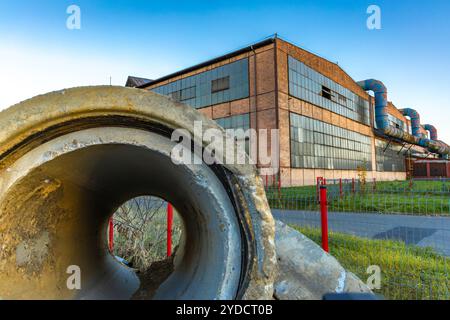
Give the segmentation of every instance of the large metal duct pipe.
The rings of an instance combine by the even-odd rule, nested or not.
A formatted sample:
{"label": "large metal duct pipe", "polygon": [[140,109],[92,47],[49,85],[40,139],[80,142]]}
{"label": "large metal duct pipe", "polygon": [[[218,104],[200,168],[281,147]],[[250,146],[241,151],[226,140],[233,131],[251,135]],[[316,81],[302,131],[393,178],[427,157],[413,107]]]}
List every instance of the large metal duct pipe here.
{"label": "large metal duct pipe", "polygon": [[387,107],[388,103],[387,96],[387,88],[381,81],[373,79],[369,79],[362,81],[358,82],[358,85],[362,87],[366,91],[373,91],[375,96],[375,117],[377,128],[387,135],[401,139],[408,142],[416,144],[418,140],[413,136],[406,132],[400,129],[394,127],[390,125],[388,117]]}
{"label": "large metal duct pipe", "polygon": [[[437,130],[434,126],[429,124],[426,124],[423,126],[425,130],[429,131],[430,135],[430,139],[437,142],[444,150],[446,150],[450,149],[450,146],[446,143],[440,140],[438,140],[438,135]],[[444,158],[448,159],[450,153],[443,153]]]}
{"label": "large metal duct pipe", "polygon": [[428,124],[423,125],[423,126],[425,130],[429,131],[430,135],[430,139],[433,140],[438,141],[438,137],[437,130],[434,126],[429,124]]}
{"label": "large metal duct pipe", "polygon": [[422,138],[422,134],[420,132],[421,125],[419,113],[415,110],[410,108],[406,108],[404,109],[400,109],[399,111],[405,116],[409,116],[411,120],[411,128],[413,136],[415,136],[419,138]]}
{"label": "large metal duct pipe", "polygon": [[[414,118],[414,125],[417,135],[412,135],[400,129],[394,127],[389,124],[387,108],[388,101],[387,98],[387,88],[381,81],[372,79],[361,81],[357,83],[366,91],[373,91],[375,95],[375,116],[377,127],[385,134],[399,139],[405,142],[421,146],[428,149],[431,152],[442,155],[446,155],[450,154],[450,147],[444,143],[441,142],[423,138],[418,133],[418,127],[420,128],[420,119],[417,113],[411,112]],[[417,124],[417,119],[419,122],[419,127]],[[413,111],[412,109],[403,109]]]}
{"label": "large metal duct pipe", "polygon": [[427,145],[428,147],[432,146],[431,147],[439,150],[441,155],[446,155],[447,157],[449,153],[448,151],[450,148],[445,142],[438,140],[438,137],[437,130],[434,126],[429,124],[426,124],[422,127],[430,133],[430,139],[424,139],[423,143]]}
{"label": "large metal duct pipe", "polygon": [[[173,203],[182,218],[184,230],[173,273],[156,291],[154,299],[268,299],[272,297],[275,266],[274,223],[265,195],[262,183],[252,165],[208,165],[200,160],[199,164],[174,165],[170,156],[175,144],[170,138],[173,130],[180,128],[193,135],[193,121],[202,121],[204,128],[222,129],[193,109],[151,92],[136,89],[115,87],[85,87],[56,92],[37,97],[0,112],[0,299],[129,299],[139,287],[139,281],[133,271],[116,261],[108,251],[106,235],[107,222],[118,206],[132,198],[144,195],[157,196]],[[66,285],[73,267],[81,269],[81,290]],[[201,151],[207,144],[201,138],[196,145]],[[185,150],[194,157],[199,157],[193,151]]]}

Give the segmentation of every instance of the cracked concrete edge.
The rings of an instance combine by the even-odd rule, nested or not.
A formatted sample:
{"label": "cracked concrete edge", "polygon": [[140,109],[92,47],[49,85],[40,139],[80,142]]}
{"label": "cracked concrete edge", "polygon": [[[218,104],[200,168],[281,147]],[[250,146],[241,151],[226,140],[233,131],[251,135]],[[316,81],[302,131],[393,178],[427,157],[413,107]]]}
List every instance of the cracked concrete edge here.
{"label": "cracked concrete edge", "polygon": [[371,293],[371,290],[357,277],[353,273],[346,271],[334,257],[322,250],[322,248],[305,236],[292,228],[277,220],[276,223],[276,248],[278,260],[277,277],[275,283],[274,298],[284,300],[298,299],[303,300],[320,300],[326,293],[342,293],[346,292],[361,293]]}
{"label": "cracked concrete edge", "polygon": [[260,260],[255,262],[249,286],[243,298],[245,300],[268,300],[272,299],[274,290],[274,283],[276,275],[276,268],[277,262],[275,244],[275,221],[273,217],[266,197],[265,192],[261,178],[255,174],[248,181],[248,176],[245,178],[241,176],[241,183],[245,186],[244,189],[251,191],[244,195],[249,208],[250,215],[253,222],[251,225],[253,228],[254,237],[261,240],[257,244],[256,250],[260,252],[264,252],[264,255],[257,254],[254,258]]}

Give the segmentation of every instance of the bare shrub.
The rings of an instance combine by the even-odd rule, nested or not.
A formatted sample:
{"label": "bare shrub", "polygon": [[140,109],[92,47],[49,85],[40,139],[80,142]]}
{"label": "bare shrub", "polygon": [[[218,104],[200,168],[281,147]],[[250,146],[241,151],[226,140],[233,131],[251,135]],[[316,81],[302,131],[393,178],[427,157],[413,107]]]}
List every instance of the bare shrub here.
{"label": "bare shrub", "polygon": [[[131,263],[133,267],[141,271],[147,270],[153,262],[164,260],[166,258],[167,224],[167,203],[161,199],[156,197],[145,196],[132,199],[121,206],[113,216],[114,226],[114,250],[113,254],[122,258]],[[174,209],[173,236],[173,248],[178,244],[181,233],[181,221]]]}
{"label": "bare shrub", "polygon": [[361,186],[361,192],[364,193],[365,193],[366,189],[367,177],[367,161],[364,161],[363,164],[357,167],[357,172],[358,178],[360,182]]}

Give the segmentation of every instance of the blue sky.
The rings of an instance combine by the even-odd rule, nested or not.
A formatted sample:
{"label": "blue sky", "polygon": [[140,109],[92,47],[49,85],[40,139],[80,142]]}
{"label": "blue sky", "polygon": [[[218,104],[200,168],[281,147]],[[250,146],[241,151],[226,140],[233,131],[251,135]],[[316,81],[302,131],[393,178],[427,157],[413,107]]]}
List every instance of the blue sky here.
{"label": "blue sky", "polygon": [[[438,129],[441,139],[450,143],[450,104],[448,96],[450,77],[450,23],[448,17],[450,13],[450,0],[413,1],[380,0],[263,1],[167,1],[43,0],[39,1],[1,0],[0,8],[0,109],[35,95],[72,86],[108,84],[111,76],[113,84],[123,85],[128,75],[155,78],[236,49],[277,32],[283,38],[339,64],[356,80],[375,78],[382,80],[388,87],[390,99],[400,108],[408,107],[418,110],[422,117],[422,122],[434,124]],[[367,7],[373,3],[381,8],[382,30],[370,30],[366,29]],[[81,10],[81,30],[66,29],[67,7],[72,4],[78,5]]]}

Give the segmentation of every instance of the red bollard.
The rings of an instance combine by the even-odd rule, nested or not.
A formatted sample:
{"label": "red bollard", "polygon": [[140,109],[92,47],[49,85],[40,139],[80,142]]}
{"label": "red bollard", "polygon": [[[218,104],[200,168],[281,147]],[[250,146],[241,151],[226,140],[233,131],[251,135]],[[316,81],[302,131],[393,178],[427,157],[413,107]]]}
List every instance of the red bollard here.
{"label": "red bollard", "polygon": [[321,219],[322,241],[322,247],[324,251],[329,252],[328,239],[328,218],[327,197],[327,190],[326,186],[321,186],[320,189],[320,197]]}
{"label": "red bollard", "polygon": [[112,252],[113,252],[114,246],[114,227],[113,220],[112,216],[109,220],[109,251]]}
{"label": "red bollard", "polygon": [[265,175],[265,186],[267,189],[268,185],[268,175]]}
{"label": "red bollard", "polygon": [[320,185],[322,185],[323,179],[322,177],[316,177],[316,188],[317,198],[317,202],[320,202]]}
{"label": "red bollard", "polygon": [[340,178],[339,181],[339,188],[340,196],[342,199],[343,195],[343,191],[342,178]]}
{"label": "red bollard", "polygon": [[169,203],[168,202],[167,211],[167,257],[170,257],[172,254],[172,234],[173,216],[173,208],[171,204]]}

